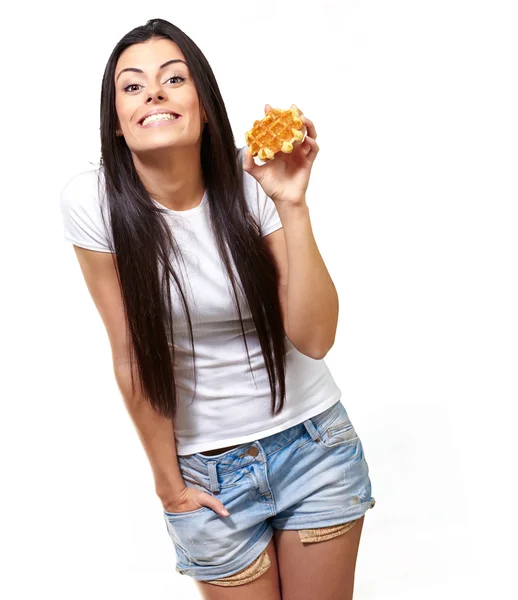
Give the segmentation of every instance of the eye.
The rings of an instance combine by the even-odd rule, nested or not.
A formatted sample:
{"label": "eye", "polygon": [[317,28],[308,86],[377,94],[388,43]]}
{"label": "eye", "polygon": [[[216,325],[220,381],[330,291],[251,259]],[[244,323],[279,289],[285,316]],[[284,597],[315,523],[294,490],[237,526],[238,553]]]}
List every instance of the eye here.
{"label": "eye", "polygon": [[166,81],[170,81],[172,79],[177,79],[181,82],[185,81],[185,78],[181,76],[177,75],[171,77]]}
{"label": "eye", "polygon": [[129,85],[123,88],[123,91],[127,92],[128,91],[130,87],[138,86],[141,84],[129,84]]}
{"label": "eye", "polygon": [[[127,85],[127,86],[122,89],[126,92],[131,91],[137,91],[135,90],[130,90],[128,89],[136,86],[138,87],[140,86],[141,88],[141,84],[133,83]],[[166,82],[171,80],[172,79],[176,79],[180,81],[181,82],[185,81],[184,77],[178,75],[174,75],[167,79]]]}

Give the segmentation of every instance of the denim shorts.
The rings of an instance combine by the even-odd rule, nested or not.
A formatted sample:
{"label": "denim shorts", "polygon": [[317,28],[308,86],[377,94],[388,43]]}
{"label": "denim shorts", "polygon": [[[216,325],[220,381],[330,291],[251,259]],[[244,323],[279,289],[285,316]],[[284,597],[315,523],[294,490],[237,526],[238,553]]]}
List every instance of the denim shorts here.
{"label": "denim shorts", "polygon": [[290,530],[319,528],[343,523],[360,518],[374,505],[368,467],[361,442],[343,404],[339,401],[323,412],[283,431],[239,446],[217,455],[208,456],[198,453],[177,457],[185,484],[217,497],[229,511],[230,516],[222,517],[209,507],[178,513],[164,512],[165,522],[176,552],[176,571],[204,582],[230,576],[250,565],[267,548],[275,529]]}

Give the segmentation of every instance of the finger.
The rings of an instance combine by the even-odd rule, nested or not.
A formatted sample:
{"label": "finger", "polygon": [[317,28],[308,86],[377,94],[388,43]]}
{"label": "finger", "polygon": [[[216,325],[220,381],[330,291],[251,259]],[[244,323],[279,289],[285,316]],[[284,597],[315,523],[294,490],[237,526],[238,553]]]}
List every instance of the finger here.
{"label": "finger", "polygon": [[305,139],[303,144],[302,145],[302,149],[304,156],[306,156],[307,157],[311,150],[311,146],[309,142]]}
{"label": "finger", "polygon": [[265,107],[265,114],[272,110],[273,110],[272,106],[268,104],[266,104]]}
{"label": "finger", "polygon": [[309,151],[306,156],[307,159],[312,163],[313,163],[320,149],[317,143],[310,135],[306,136],[305,143],[307,143],[309,147]]}
{"label": "finger", "polygon": [[313,122],[307,118],[303,115],[302,120],[307,129],[308,136],[310,136],[314,141],[317,137],[317,133]]}
{"label": "finger", "polygon": [[258,168],[248,148],[245,148],[243,155],[243,159],[242,168],[251,175],[255,177],[257,172]]}
{"label": "finger", "polygon": [[201,492],[197,498],[198,503],[203,506],[206,506],[221,516],[230,516],[224,505],[218,499],[211,495],[205,492]]}

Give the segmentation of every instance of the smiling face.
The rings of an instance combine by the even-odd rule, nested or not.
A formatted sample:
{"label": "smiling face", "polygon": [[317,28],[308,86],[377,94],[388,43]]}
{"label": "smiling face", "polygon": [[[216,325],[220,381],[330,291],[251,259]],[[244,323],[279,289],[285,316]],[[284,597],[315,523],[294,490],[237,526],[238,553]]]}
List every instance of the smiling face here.
{"label": "smiling face", "polygon": [[[174,147],[183,148],[199,144],[203,130],[205,114],[200,104],[198,95],[184,56],[177,45],[168,39],[158,39],[132,45],[120,55],[115,70],[115,101],[120,130],[129,148],[135,153]],[[179,116],[173,120],[152,120],[143,125],[142,120],[149,112],[166,111]]]}

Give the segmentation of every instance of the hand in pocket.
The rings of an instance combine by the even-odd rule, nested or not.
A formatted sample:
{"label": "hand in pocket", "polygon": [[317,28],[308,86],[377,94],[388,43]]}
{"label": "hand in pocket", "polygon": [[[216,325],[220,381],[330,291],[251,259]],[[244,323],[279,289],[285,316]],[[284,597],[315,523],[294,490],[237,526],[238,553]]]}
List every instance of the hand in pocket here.
{"label": "hand in pocket", "polygon": [[191,487],[186,487],[172,500],[162,505],[166,512],[179,513],[198,510],[204,506],[208,507],[221,516],[228,516],[229,514],[224,505],[216,498],[207,493]]}

